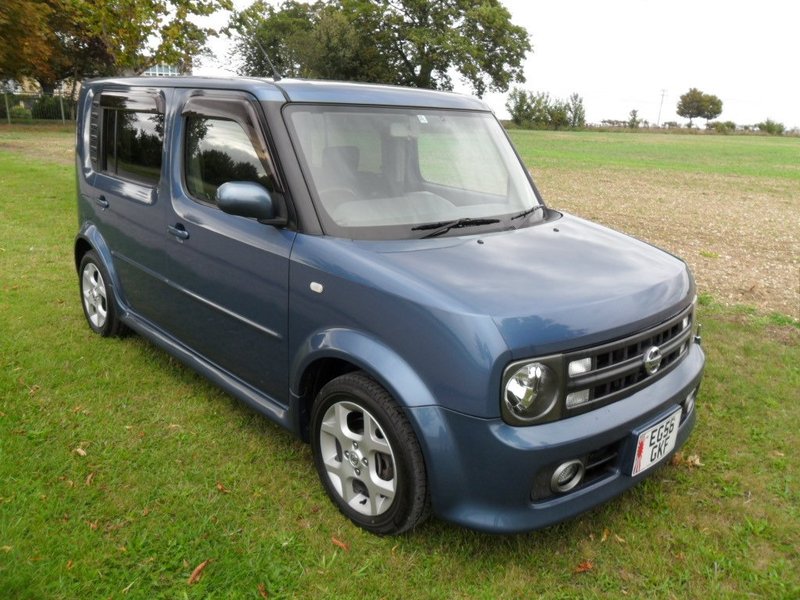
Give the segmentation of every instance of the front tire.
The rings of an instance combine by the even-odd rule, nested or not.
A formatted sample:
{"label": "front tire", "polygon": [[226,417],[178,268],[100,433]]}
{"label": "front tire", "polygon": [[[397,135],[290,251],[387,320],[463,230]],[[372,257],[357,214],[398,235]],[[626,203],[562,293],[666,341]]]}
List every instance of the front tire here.
{"label": "front tire", "polygon": [[428,518],[429,500],[424,460],[416,437],[407,419],[384,388],[364,373],[356,372],[341,376],[326,384],[318,394],[311,416],[311,442],[315,465],[324,488],[342,513],[362,528],[380,535],[398,534],[414,528]]}
{"label": "front tire", "polygon": [[119,320],[117,312],[116,301],[110,277],[102,262],[94,251],[88,251],[82,258],[79,268],[79,279],[82,304],[85,317],[91,329],[96,333],[104,337],[119,335],[122,330],[122,324]]}

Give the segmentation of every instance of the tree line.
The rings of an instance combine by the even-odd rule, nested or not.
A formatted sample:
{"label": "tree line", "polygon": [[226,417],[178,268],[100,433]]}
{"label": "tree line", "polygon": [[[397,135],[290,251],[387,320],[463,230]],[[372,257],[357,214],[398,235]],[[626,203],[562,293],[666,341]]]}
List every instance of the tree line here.
{"label": "tree line", "polygon": [[[517,127],[529,129],[549,129],[582,128],[586,126],[585,110],[583,99],[578,93],[573,93],[567,100],[552,98],[547,92],[535,92],[516,87],[510,92],[505,106],[509,113],[511,122]],[[719,133],[731,133],[739,129],[747,131],[759,131],[772,135],[782,135],[785,131],[784,125],[769,119],[756,125],[737,128],[736,124],[730,121],[712,121],[722,113],[723,101],[715,95],[705,93],[696,88],[691,89],[680,97],[675,110],[678,115],[689,119],[689,128],[693,127],[693,119],[706,118],[706,129]],[[649,123],[639,117],[638,110],[632,109],[627,120],[605,119],[601,121],[602,125],[615,128],[639,129],[642,125],[649,127]],[[664,124],[669,128],[679,127],[678,122],[668,122]]]}
{"label": "tree line", "polygon": [[548,92],[537,92],[527,91],[521,88],[514,88],[511,92],[505,105],[510,115],[511,120],[517,127],[532,129],[548,129],[581,128],[586,125],[585,110],[582,97],[575,92],[566,100],[551,98]]}
{"label": "tree line", "polygon": [[272,76],[274,72],[264,54],[268,55],[277,74],[284,76],[376,82],[439,89],[452,89],[454,72],[480,96],[487,91],[506,91],[512,82],[524,82],[523,63],[532,46],[525,28],[511,22],[511,15],[499,0],[321,0],[310,4],[288,0],[276,7],[263,0],[257,0],[250,7],[234,13],[224,28],[200,27],[193,19],[233,8],[232,0],[4,0],[0,5],[0,80],[29,78],[38,82],[46,92],[65,79],[79,80],[104,75],[139,74],[155,64],[170,64],[186,70],[207,50],[207,40],[222,33],[236,36],[235,57],[241,61],[241,75]]}
{"label": "tree line", "polygon": [[[0,81],[34,79],[45,92],[51,92],[61,81],[112,75],[136,75],[157,64],[168,64],[187,72],[198,58],[208,53],[207,40],[221,34],[235,36],[234,57],[243,76],[280,76],[374,82],[437,89],[452,89],[454,74],[480,96],[489,91],[506,92],[513,83],[524,83],[523,62],[532,48],[527,29],[512,22],[510,13],[499,0],[320,0],[313,3],[285,0],[278,6],[259,0],[242,10],[234,12],[224,28],[197,26],[196,18],[234,9],[231,0],[1,0],[0,11]],[[585,127],[583,98],[575,92],[567,99],[552,98],[546,92],[530,92],[516,86],[505,103],[513,122],[520,127],[561,129]],[[718,97],[693,88],[680,97],[676,110],[692,126],[695,118],[706,118],[707,128],[722,112],[723,103]],[[783,133],[783,124],[768,120],[755,126],[769,133]],[[625,125],[635,128],[641,123],[634,109]],[[730,122],[714,123],[716,129],[734,128]]]}

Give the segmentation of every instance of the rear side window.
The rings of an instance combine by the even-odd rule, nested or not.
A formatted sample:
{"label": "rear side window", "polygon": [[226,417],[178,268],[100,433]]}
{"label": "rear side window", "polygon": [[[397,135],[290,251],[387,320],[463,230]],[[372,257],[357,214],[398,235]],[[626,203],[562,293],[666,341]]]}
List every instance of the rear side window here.
{"label": "rear side window", "polygon": [[[150,186],[155,186],[160,179],[164,133],[164,98],[154,90],[104,90],[93,104],[92,113],[91,148],[93,164],[99,164],[99,170],[111,175]],[[96,125],[97,121],[101,127],[98,133]]]}
{"label": "rear side window", "polygon": [[240,123],[234,120],[215,117],[206,117],[194,114],[187,118],[185,149],[186,186],[192,196],[205,202],[214,203],[217,188],[224,183],[232,181],[248,181],[258,183],[271,192],[275,190],[274,178],[265,166],[270,161],[262,161],[256,148],[245,130]]}
{"label": "rear side window", "polygon": [[156,185],[160,178],[162,155],[164,123],[164,114],[118,109],[104,108],[103,116],[102,170],[113,175],[147,185]]}

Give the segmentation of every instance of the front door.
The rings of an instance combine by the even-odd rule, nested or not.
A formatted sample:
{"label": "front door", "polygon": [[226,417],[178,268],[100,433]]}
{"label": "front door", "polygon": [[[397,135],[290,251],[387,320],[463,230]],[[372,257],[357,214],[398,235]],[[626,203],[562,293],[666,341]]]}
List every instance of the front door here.
{"label": "front door", "polygon": [[289,258],[295,234],[290,230],[260,223],[256,220],[224,213],[216,207],[215,193],[218,186],[229,181],[253,181],[261,184],[275,197],[282,192],[267,143],[260,108],[253,97],[239,92],[194,92],[190,90],[176,90],[174,126],[170,141],[171,194],[165,226],[170,240],[167,249],[165,273],[170,287],[169,318],[160,325],[170,334],[212,363],[282,405],[287,405],[288,383],[288,290]]}

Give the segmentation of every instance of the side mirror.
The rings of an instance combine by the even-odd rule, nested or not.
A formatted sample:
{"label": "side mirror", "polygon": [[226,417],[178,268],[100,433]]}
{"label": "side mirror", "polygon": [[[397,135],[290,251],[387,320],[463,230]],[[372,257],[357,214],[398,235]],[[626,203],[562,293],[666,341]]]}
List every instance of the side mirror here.
{"label": "side mirror", "polygon": [[219,186],[216,193],[217,206],[225,213],[248,218],[254,218],[263,223],[277,225],[284,225],[287,221],[277,216],[275,206],[269,192],[261,185],[255,182],[236,181],[225,183]]}

